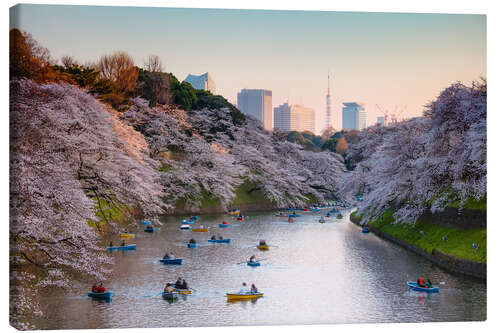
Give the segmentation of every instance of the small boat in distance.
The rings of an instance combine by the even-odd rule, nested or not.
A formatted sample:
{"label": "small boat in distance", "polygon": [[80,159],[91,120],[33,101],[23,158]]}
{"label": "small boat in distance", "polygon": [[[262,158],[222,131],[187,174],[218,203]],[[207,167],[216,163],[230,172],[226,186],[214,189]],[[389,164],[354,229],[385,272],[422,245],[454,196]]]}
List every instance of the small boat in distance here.
{"label": "small boat in distance", "polygon": [[160,263],[161,262],[166,265],[181,265],[183,259],[181,258],[178,258],[174,259],[160,259]]}
{"label": "small boat in distance", "polygon": [[121,233],[120,236],[122,238],[135,238],[135,234],[131,233]]}
{"label": "small boat in distance", "polygon": [[243,293],[245,294],[237,293],[228,293],[226,294],[228,302],[229,301],[236,300],[245,300],[256,299],[258,298],[263,297],[264,294],[262,293]]}
{"label": "small boat in distance", "polygon": [[407,284],[411,290],[417,291],[421,291],[429,293],[437,293],[439,292],[439,288],[438,287],[434,287],[428,288],[419,286],[417,283],[418,282],[411,282],[410,280]]}
{"label": "small boat in distance", "polygon": [[106,248],[110,251],[117,250],[136,250],[136,244],[129,244],[131,245],[119,246],[113,246]]}
{"label": "small boat in distance", "polygon": [[112,292],[89,292],[87,296],[95,299],[101,299],[110,300],[113,294]]}

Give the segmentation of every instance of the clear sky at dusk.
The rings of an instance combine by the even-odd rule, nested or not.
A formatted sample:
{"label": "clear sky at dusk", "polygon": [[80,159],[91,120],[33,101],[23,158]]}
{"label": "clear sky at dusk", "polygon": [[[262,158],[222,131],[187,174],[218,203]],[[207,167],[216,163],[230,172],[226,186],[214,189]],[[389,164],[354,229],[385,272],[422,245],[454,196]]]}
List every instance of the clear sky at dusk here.
{"label": "clear sky at dusk", "polygon": [[36,40],[49,49],[54,58],[71,55],[81,62],[94,61],[100,56],[118,50],[128,51],[140,67],[149,54],[160,55],[166,70],[182,80],[190,73],[195,74],[210,72],[217,86],[217,93],[235,103],[237,92],[243,88],[260,88],[273,90],[273,107],[288,101],[316,109],[317,130],[323,129],[328,69],[331,73],[334,120],[334,127],[339,128],[341,102],[364,102],[368,113],[368,123],[372,124],[380,113],[374,104],[393,111],[396,105],[402,108],[406,106],[405,117],[421,115],[424,104],[436,97],[442,89],[457,81],[468,83],[486,76],[486,15],[415,14],[248,10],[188,9],[124,7],[23,5],[16,9],[9,25],[31,33]]}

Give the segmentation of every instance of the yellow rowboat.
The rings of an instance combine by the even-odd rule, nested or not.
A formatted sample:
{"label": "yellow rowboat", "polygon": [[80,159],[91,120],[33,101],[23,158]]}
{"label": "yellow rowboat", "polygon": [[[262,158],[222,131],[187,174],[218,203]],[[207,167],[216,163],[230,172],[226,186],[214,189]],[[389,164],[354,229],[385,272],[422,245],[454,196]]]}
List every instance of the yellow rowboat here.
{"label": "yellow rowboat", "polygon": [[180,294],[192,294],[192,291],[189,289],[178,289],[174,288],[174,291],[179,293]]}
{"label": "yellow rowboat", "polygon": [[191,230],[194,232],[208,232],[208,228],[192,228]]}
{"label": "yellow rowboat", "polygon": [[236,300],[244,300],[255,299],[259,298],[263,296],[263,293],[249,294],[232,294],[228,293],[226,294],[228,302],[229,301]]}
{"label": "yellow rowboat", "polygon": [[240,213],[240,211],[238,210],[236,211],[231,211],[227,213],[230,215],[239,215]]}
{"label": "yellow rowboat", "polygon": [[121,233],[120,236],[122,238],[135,238],[135,234],[127,233]]}
{"label": "yellow rowboat", "polygon": [[260,250],[269,250],[269,245],[257,245],[257,248]]}

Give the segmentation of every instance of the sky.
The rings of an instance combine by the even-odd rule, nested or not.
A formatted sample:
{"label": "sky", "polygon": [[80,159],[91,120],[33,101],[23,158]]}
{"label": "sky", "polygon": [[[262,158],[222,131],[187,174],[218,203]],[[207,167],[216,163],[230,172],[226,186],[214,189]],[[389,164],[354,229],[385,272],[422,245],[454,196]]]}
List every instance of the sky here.
{"label": "sky", "polygon": [[81,6],[22,5],[11,8],[10,27],[29,32],[42,45],[48,48],[55,59],[69,54],[82,63],[96,61],[100,56],[120,50],[130,54],[139,67],[150,54],[157,54],[162,60],[165,71],[170,72],[183,81],[189,73],[198,75],[208,71],[216,83],[217,92],[235,104],[237,92],[244,88],[272,90],[274,107],[286,102],[304,105],[316,109],[316,132],[324,128],[326,108],[327,76],[330,70],[333,119],[333,126],[340,129],[342,102],[363,102],[368,113],[368,125],[373,124],[382,113],[377,106],[391,114],[395,111],[400,118],[420,116],[426,104],[436,98],[443,89],[457,81],[467,84],[486,76],[486,16],[457,14],[414,14],[350,12],[243,10]]}

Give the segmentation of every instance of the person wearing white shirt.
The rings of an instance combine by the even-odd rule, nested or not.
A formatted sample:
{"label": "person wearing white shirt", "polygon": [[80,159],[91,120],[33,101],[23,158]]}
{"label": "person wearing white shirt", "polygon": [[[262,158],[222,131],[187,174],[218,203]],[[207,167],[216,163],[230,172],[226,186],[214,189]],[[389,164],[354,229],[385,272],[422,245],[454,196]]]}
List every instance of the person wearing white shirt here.
{"label": "person wearing white shirt", "polygon": [[239,293],[242,294],[247,294],[249,291],[247,284],[244,282],[243,282]]}

